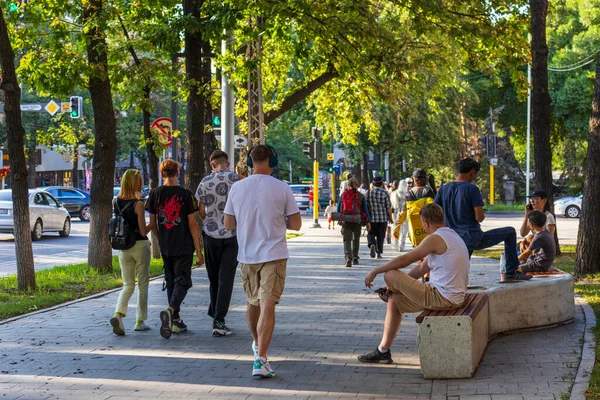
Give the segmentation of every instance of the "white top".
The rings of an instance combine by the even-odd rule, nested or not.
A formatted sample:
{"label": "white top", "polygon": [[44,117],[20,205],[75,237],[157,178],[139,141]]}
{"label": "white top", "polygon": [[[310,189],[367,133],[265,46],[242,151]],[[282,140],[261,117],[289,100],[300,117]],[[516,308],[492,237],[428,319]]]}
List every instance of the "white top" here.
{"label": "white top", "polygon": [[470,264],[468,251],[464,242],[456,232],[446,226],[438,229],[433,234],[441,237],[445,242],[447,246],[447,250],[443,255],[430,254],[428,257],[428,263],[431,270],[429,283],[435,287],[442,296],[458,306],[463,304],[468,285]]}
{"label": "white top", "polygon": [[337,208],[338,207],[330,205],[325,209],[324,214],[325,215],[329,218],[331,218],[332,214],[332,213],[336,212]]}
{"label": "white top", "polygon": [[286,217],[300,212],[298,208],[292,192],[287,184],[271,176],[259,174],[255,174],[233,184],[230,191],[224,213],[235,217],[237,222],[238,262],[246,264],[255,264],[289,258],[286,239]]}

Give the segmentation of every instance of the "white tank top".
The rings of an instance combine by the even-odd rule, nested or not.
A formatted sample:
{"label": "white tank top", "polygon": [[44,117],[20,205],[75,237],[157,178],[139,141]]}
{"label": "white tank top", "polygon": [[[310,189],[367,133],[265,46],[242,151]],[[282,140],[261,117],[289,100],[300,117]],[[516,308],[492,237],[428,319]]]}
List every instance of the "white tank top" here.
{"label": "white tank top", "polygon": [[437,229],[433,234],[441,237],[445,242],[447,246],[447,250],[443,255],[430,254],[428,257],[428,263],[431,270],[430,279],[429,283],[435,287],[442,296],[456,305],[461,305],[464,300],[468,284],[470,264],[468,251],[464,242],[458,234],[453,230],[447,227],[443,227]]}

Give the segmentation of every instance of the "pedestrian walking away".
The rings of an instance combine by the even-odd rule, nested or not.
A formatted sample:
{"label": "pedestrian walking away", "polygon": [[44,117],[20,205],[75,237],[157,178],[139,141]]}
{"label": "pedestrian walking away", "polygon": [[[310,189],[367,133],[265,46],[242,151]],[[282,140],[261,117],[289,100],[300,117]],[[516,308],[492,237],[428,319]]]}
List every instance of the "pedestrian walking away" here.
{"label": "pedestrian walking away", "polygon": [[443,208],[447,226],[456,231],[464,241],[469,251],[470,257],[474,250],[480,250],[491,247],[504,241],[504,248],[506,263],[501,274],[501,281],[528,280],[532,277],[518,271],[516,232],[513,227],[503,227],[484,232],[481,229],[480,224],[485,218],[483,207],[483,199],[479,188],[473,184],[480,169],[480,163],[470,158],[465,158],[459,162],[457,180],[445,184],[439,189],[435,202]]}
{"label": "pedestrian walking away", "polygon": [[150,255],[150,247],[147,236],[153,227],[152,222],[146,226],[144,202],[140,200],[143,182],[141,172],[132,168],[123,174],[120,191],[113,203],[115,215],[120,215],[128,225],[130,233],[135,239],[133,246],[128,249],[120,250],[118,258],[123,282],[123,288],[119,296],[114,315],[110,322],[116,335],[125,335],[123,320],[127,314],[128,302],[134,291],[137,277],[138,291],[135,331],[145,331],[150,329],[145,322],[147,320]]}
{"label": "pedestrian walking away", "polygon": [[345,267],[350,267],[359,263],[359,258],[358,254],[359,250],[361,231],[361,226],[366,225],[368,231],[371,228],[370,219],[366,198],[363,194],[358,191],[358,180],[352,177],[349,181],[349,188],[341,195],[337,205],[337,210],[341,217],[340,223],[342,227],[341,230],[343,237],[345,260]]}
{"label": "pedestrian walking away", "polygon": [[238,252],[238,260],[241,265],[241,276],[248,303],[247,312],[247,322],[253,338],[252,349],[255,358],[251,375],[257,378],[269,378],[276,375],[271,367],[267,355],[275,326],[275,307],[279,302],[284,289],[287,263],[289,256],[286,239],[286,229],[300,230],[302,223],[300,213],[291,190],[287,184],[271,176],[278,162],[276,150],[269,146],[257,145],[250,149],[247,164],[254,174],[234,184],[231,188],[225,209],[224,225],[229,230],[237,230]]}
{"label": "pedestrian walking away", "polygon": [[196,219],[196,214],[198,210],[196,199],[190,191],[178,185],[178,177],[180,164],[174,160],[168,159],[162,162],[160,166],[160,172],[164,182],[162,186],[152,189],[148,197],[146,208],[150,215],[150,220],[153,227],[153,232],[158,238],[164,266],[167,296],[168,308],[160,312],[161,327],[160,332],[161,336],[166,339],[170,338],[172,333],[181,333],[186,331],[187,327],[180,316],[180,307],[187,294],[188,290],[192,287],[191,273],[194,251],[197,255],[199,264],[204,264],[204,257],[201,250],[198,223]]}
{"label": "pedestrian walking away", "polygon": [[[360,362],[389,364],[393,362],[391,348],[399,330],[403,314],[418,312],[425,309],[434,310],[452,310],[461,306],[466,295],[470,265],[468,251],[462,239],[452,230],[445,226],[443,211],[437,204],[430,204],[423,207],[420,212],[423,228],[428,234],[415,249],[371,271],[365,279],[365,285],[370,289],[377,275],[384,274],[386,286],[380,290],[380,298],[387,302],[387,308],[382,338],[378,347],[373,351],[357,357]],[[423,262],[406,273],[400,270],[423,258]],[[417,280],[430,272],[430,282],[424,283]]]}
{"label": "pedestrian walking away", "polygon": [[335,222],[333,221],[332,214],[337,211],[336,210],[335,202],[332,200],[329,201],[329,206],[325,209],[324,214],[325,217],[327,217],[328,225],[328,229],[332,229],[332,227],[335,231]]}
{"label": "pedestrian walking away", "polygon": [[393,221],[392,208],[389,195],[383,187],[384,182],[382,177],[378,176],[373,179],[373,188],[368,191],[366,195],[370,219],[370,228],[368,232],[368,244],[371,258],[382,259],[384,241],[388,223]]}
{"label": "pedestrian walking away", "polygon": [[405,252],[405,244],[408,233],[408,220],[405,218],[404,222],[397,227],[396,224],[398,223],[399,217],[404,208],[408,191],[408,184],[406,179],[404,179],[399,182],[397,189],[392,192],[391,199],[394,216],[394,225],[392,230],[393,244],[393,248],[398,251]]}
{"label": "pedestrian walking away", "polygon": [[225,318],[229,309],[234,283],[237,265],[238,247],[235,231],[226,229],[224,223],[224,210],[232,185],[239,180],[238,175],[229,169],[228,154],[220,150],[215,150],[210,157],[210,162],[212,169],[212,173],[203,179],[197,188],[196,197],[198,201],[200,215],[203,220],[203,234],[206,269],[209,282],[210,301],[208,315],[213,318],[212,331],[213,336],[227,336],[232,333],[225,323]]}

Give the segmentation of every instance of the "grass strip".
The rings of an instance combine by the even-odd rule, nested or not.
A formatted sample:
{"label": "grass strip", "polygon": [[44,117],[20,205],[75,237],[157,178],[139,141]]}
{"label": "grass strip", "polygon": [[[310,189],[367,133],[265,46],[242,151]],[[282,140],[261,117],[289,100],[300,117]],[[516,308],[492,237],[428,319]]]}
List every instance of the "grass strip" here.
{"label": "grass strip", "polygon": [[[593,274],[575,283],[575,292],[583,297],[592,308],[598,321],[600,321],[600,274]],[[574,245],[569,245],[565,246],[561,246],[561,255],[555,258],[554,266],[561,270],[572,274],[574,270],[575,258],[575,252],[576,250]],[[600,365],[596,361],[590,380],[590,385],[586,394],[586,399],[600,399]],[[491,249],[487,250],[475,251],[474,255],[490,258],[499,259],[502,249]],[[596,344],[596,360],[600,359],[600,326],[596,326],[595,330]]]}
{"label": "grass strip", "polygon": [[301,232],[289,232],[287,233],[286,234],[286,239],[291,239],[299,237],[305,234]]}
{"label": "grass strip", "polygon": [[[58,266],[48,269],[36,271],[36,277],[37,289],[27,292],[19,292],[17,284],[17,275],[10,275],[0,279],[0,320],[46,308],[122,286],[121,272],[117,256],[113,256],[113,271],[106,273],[88,267],[87,263]],[[162,259],[151,259],[150,268],[150,278],[163,274],[163,264]]]}

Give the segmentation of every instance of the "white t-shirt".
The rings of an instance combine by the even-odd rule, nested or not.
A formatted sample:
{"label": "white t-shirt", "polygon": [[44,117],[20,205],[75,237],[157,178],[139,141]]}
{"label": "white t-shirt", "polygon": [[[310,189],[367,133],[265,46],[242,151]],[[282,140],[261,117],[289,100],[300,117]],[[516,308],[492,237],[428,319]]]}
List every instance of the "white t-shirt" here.
{"label": "white t-shirt", "polygon": [[230,191],[224,213],[235,217],[237,222],[238,262],[246,264],[255,264],[289,258],[286,239],[286,217],[300,213],[292,192],[287,184],[271,176],[259,174],[255,174],[233,184]]}
{"label": "white t-shirt", "polygon": [[437,229],[433,234],[441,237],[445,242],[447,246],[447,250],[443,255],[430,254],[428,257],[428,264],[431,271],[429,283],[435,287],[442,296],[456,305],[461,305],[464,300],[468,285],[470,265],[469,258],[469,254],[465,243],[457,233],[448,227],[443,227]]}

